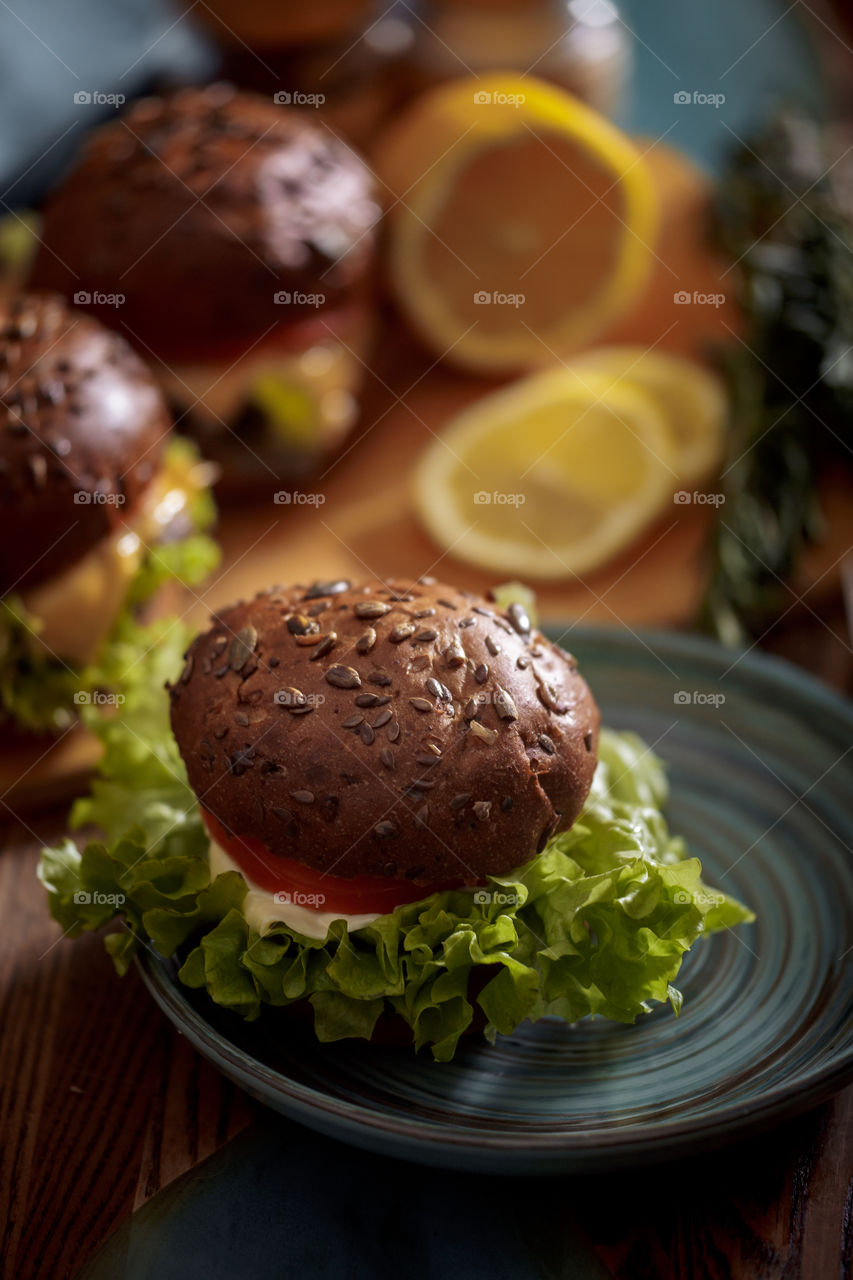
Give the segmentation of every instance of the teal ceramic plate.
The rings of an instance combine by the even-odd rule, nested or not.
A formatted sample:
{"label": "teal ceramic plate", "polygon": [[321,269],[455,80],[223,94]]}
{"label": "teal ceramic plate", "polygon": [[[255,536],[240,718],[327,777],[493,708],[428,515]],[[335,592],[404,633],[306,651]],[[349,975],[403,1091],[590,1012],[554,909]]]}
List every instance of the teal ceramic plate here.
{"label": "teal ceramic plate", "polygon": [[577,654],[609,725],[640,732],[668,764],[671,784],[670,820],[704,862],[706,879],[741,898],[757,911],[757,923],[701,941],[686,959],[680,983],[685,999],[679,1019],[663,1006],[631,1028],[596,1020],[569,1027],[555,1020],[529,1025],[491,1047],[481,1040],[465,1044],[452,1064],[439,1065],[406,1051],[352,1043],[321,1045],[274,1012],[249,1026],[178,985],[172,966],[146,953],[142,976],[160,1006],[201,1053],[263,1103],[315,1129],[366,1148],[428,1164],[496,1173],[581,1172],[695,1153],[815,1104],[853,1076],[853,710],[814,680],[779,662],[752,654],[740,658],[708,642],[674,635],[579,629],[553,634]]}

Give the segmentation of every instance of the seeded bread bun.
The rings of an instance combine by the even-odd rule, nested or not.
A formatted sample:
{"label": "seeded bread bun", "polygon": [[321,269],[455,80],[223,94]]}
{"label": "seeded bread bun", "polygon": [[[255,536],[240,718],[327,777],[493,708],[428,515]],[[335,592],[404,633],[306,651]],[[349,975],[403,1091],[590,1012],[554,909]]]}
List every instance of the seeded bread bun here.
{"label": "seeded bread bun", "polygon": [[57,297],[26,295],[0,302],[0,594],[32,585],[60,573],[110,532],[119,517],[127,517],[156,472],[171,420],[165,402],[147,368],[123,339],[90,317],[69,309]]}
{"label": "seeded bread bun", "polygon": [[[256,341],[274,325],[318,315],[315,295],[322,294],[325,307],[345,301],[364,279],[372,258],[372,228],[378,214],[369,169],[351,149],[301,111],[219,84],[202,90],[186,89],[166,97],[145,98],[93,135],[79,165],[46,203],[42,241],[31,276],[35,286],[91,294],[93,310],[115,317],[114,303],[99,304],[96,295],[124,295],[120,316],[136,339],[167,359],[195,358],[201,353]],[[274,301],[280,292],[292,295],[286,306]]]}
{"label": "seeded bread bun", "polygon": [[222,612],[189,649],[183,674],[171,691],[172,726],[193,787],[203,806],[233,835],[257,838],[272,852],[337,876],[386,875],[425,883],[458,879],[469,884],[515,869],[540,852],[551,835],[572,826],[586,798],[596,763],[599,711],[573,659],[534,629],[519,605],[505,612],[483,599],[425,579],[410,588],[330,582],[270,590]]}

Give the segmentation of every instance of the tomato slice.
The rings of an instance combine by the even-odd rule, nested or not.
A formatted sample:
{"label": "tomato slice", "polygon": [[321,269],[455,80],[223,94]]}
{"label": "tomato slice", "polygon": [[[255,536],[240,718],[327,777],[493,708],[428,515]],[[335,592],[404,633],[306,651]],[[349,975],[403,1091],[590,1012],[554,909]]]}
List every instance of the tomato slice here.
{"label": "tomato slice", "polygon": [[297,860],[272,854],[257,838],[230,835],[212,814],[202,808],[202,815],[210,836],[230,857],[254,886],[272,893],[287,893],[294,904],[319,911],[339,911],[347,915],[388,913],[399,905],[424,899],[434,892],[460,888],[465,884],[461,879],[417,885],[408,880],[366,875],[348,878],[321,872],[306,866]]}

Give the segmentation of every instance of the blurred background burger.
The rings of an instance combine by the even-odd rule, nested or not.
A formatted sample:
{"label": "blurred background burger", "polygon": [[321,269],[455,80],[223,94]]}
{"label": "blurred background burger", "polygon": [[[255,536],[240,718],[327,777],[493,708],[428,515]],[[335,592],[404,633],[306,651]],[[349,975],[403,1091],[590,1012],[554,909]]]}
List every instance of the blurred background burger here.
{"label": "blurred background burger", "polygon": [[210,469],[187,442],[172,436],[168,408],[149,370],[126,342],[92,317],[69,309],[57,295],[23,294],[0,305],[0,715],[19,729],[54,732],[67,728],[79,706],[90,703],[98,690],[116,690],[122,667],[145,650],[137,617],[166,583],[200,583],[216,560],[215,548],[203,531],[211,524]]}
{"label": "blurred background burger", "polygon": [[218,85],[143,100],[92,137],[78,166],[48,200],[31,280],[34,287],[57,289],[114,324],[117,310],[107,301],[122,292],[121,331],[152,364],[180,428],[198,441],[206,456],[220,461],[226,491],[300,478],[333,452],[356,421],[358,395],[371,329],[367,313],[377,207],[369,169],[348,145],[285,104]]}

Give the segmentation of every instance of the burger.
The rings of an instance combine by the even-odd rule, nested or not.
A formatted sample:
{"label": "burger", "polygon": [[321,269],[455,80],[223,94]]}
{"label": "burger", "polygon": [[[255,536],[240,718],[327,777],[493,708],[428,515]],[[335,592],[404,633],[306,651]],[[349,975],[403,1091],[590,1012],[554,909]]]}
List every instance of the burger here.
{"label": "burger", "polygon": [[358,393],[368,341],[367,297],[378,213],[370,171],[353,150],[303,111],[221,84],[142,100],[94,134],[78,166],[46,202],[40,247],[31,270],[34,287],[58,289],[121,330],[154,365],[178,422],[222,468],[231,489],[302,477],[334,450],[356,419]]}
{"label": "burger", "polygon": [[[601,730],[596,702],[573,657],[541,634],[519,601],[505,606],[425,578],[413,583],[327,581],[270,590],[219,613],[186,650],[182,672],[169,685],[170,727],[162,698],[163,776],[154,778],[156,802],[138,801],[136,834],[117,829],[107,790],[76,811],[75,822],[100,822],[107,838],[80,853],[72,842],[43,853],[41,873],[55,918],[70,932],[97,927],[120,913],[127,929],[107,939],[120,971],[140,941],[177,961],[181,981],[245,1018],[281,1019],[288,1008],[310,1012],[319,1040],[401,1038],[447,1061],[464,1033],[510,1033],[523,1021],[555,1016],[570,1022],[594,1013],[629,1023],[657,1001],[680,1002],[674,983],[684,953],[700,934],[750,918],[744,907],[700,884],[698,864],[668,832],[660,811],[666,791],[661,767],[638,737]],[[95,884],[118,906],[91,902]],[[113,771],[121,772],[121,746],[114,742]]]}
{"label": "burger", "polygon": [[168,407],[152,375],[126,342],[91,317],[71,310],[56,296],[22,295],[0,303],[0,711],[5,722],[27,731],[55,733],[69,727],[79,706],[92,703],[95,692],[114,686],[119,662],[133,661],[132,647],[145,644],[137,622],[139,611],[167,581],[200,582],[216,559],[215,547],[201,531],[213,520],[207,472],[192,446],[171,437]]}

